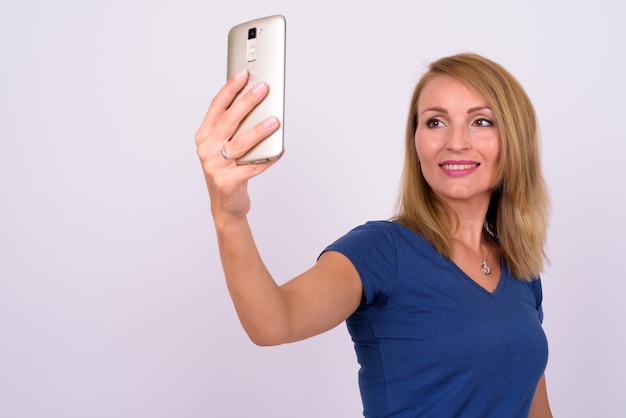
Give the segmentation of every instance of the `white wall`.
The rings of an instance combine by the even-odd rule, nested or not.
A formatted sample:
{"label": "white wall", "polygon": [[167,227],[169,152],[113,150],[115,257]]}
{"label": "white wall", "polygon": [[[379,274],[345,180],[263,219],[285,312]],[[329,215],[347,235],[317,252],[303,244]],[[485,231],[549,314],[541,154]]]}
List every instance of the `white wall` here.
{"label": "white wall", "polygon": [[192,139],[211,98],[225,79],[226,32],[233,23],[280,12],[288,18],[287,152],[283,160],[251,185],[254,207],[250,218],[266,262],[280,282],[309,267],[324,246],[364,220],[389,217],[394,203],[402,158],[403,125],[411,88],[429,61],[453,53],[472,50],[500,62],[519,78],[538,108],[543,136],[545,170],[554,201],[549,251],[553,262],[544,275],[546,328],[551,346],[548,380],[553,411],[560,417],[625,417],[623,397],[626,348],[624,258],[624,104],[626,100],[623,11],[616,1],[478,1],[401,2],[320,0],[306,4],[283,1],[17,1],[2,0],[0,11],[0,416],[13,418],[50,417],[350,417],[361,415],[354,353],[344,325],[315,339],[276,348],[253,347],[241,330],[224,286],[201,172]]}

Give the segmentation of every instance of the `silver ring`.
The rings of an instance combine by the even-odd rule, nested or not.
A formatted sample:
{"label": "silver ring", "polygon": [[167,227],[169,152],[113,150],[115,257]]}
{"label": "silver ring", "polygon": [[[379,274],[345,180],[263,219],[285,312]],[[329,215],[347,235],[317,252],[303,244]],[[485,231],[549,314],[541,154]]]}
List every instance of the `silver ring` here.
{"label": "silver ring", "polygon": [[222,145],[220,149],[220,153],[223,158],[230,161],[230,160],[234,160],[234,159],[228,156],[225,150],[225,147],[226,143]]}

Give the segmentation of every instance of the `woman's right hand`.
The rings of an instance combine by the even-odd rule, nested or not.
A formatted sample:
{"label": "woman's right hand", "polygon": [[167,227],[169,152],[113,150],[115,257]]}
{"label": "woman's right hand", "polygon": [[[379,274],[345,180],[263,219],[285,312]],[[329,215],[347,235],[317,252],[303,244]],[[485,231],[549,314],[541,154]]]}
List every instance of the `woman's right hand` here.
{"label": "woman's right hand", "polygon": [[[211,208],[215,223],[220,256],[228,288],[241,323],[253,342],[262,345],[272,345],[301,340],[333,328],[346,319],[359,305],[363,292],[362,286],[357,270],[344,255],[330,251],[323,254],[312,268],[281,286],[277,285],[264,264],[256,247],[246,216],[251,205],[246,185],[249,179],[263,172],[277,160],[261,164],[237,165],[234,159],[240,157],[256,144],[278,129],[280,123],[276,117],[271,116],[248,131],[233,138],[236,129],[248,113],[265,98],[269,87],[261,82],[235,101],[236,94],[246,85],[248,73],[242,71],[229,80],[212,101],[205,118],[196,135],[197,151],[201,161],[211,199]],[[223,156],[221,150],[222,145],[227,158]]]}
{"label": "woman's right hand", "polygon": [[244,70],[236,74],[230,79],[213,99],[205,117],[195,136],[197,152],[201,162],[210,196],[212,213],[216,224],[227,223],[246,216],[250,208],[250,200],[247,191],[248,180],[264,171],[278,160],[260,164],[238,165],[234,162],[255,145],[278,129],[280,123],[275,116],[271,116],[248,131],[233,138],[234,133],[241,122],[267,95],[268,87],[265,83],[259,82],[239,99],[234,101],[237,94],[248,82],[248,72]]}

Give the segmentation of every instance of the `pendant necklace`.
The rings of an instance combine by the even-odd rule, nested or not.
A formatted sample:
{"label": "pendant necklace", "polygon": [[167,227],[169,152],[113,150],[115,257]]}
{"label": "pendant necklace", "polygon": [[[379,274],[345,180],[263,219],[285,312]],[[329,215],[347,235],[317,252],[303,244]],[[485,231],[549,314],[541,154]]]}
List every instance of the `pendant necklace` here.
{"label": "pendant necklace", "polygon": [[476,253],[471,250],[466,244],[461,241],[457,239],[454,239],[460,243],[469,251],[480,260],[481,265],[480,269],[483,274],[489,276],[491,273],[491,269],[488,265],[487,262],[489,255],[489,249],[487,252],[487,256],[484,258],[479,257]]}

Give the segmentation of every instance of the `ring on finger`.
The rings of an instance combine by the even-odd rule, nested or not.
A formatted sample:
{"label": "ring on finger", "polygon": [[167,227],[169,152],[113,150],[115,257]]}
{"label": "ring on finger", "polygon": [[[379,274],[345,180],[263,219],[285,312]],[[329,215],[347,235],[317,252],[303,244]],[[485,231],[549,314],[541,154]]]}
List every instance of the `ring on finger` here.
{"label": "ring on finger", "polygon": [[226,160],[233,160],[235,159],[231,157],[226,153],[225,148],[226,143],[221,146],[220,151],[221,156]]}

